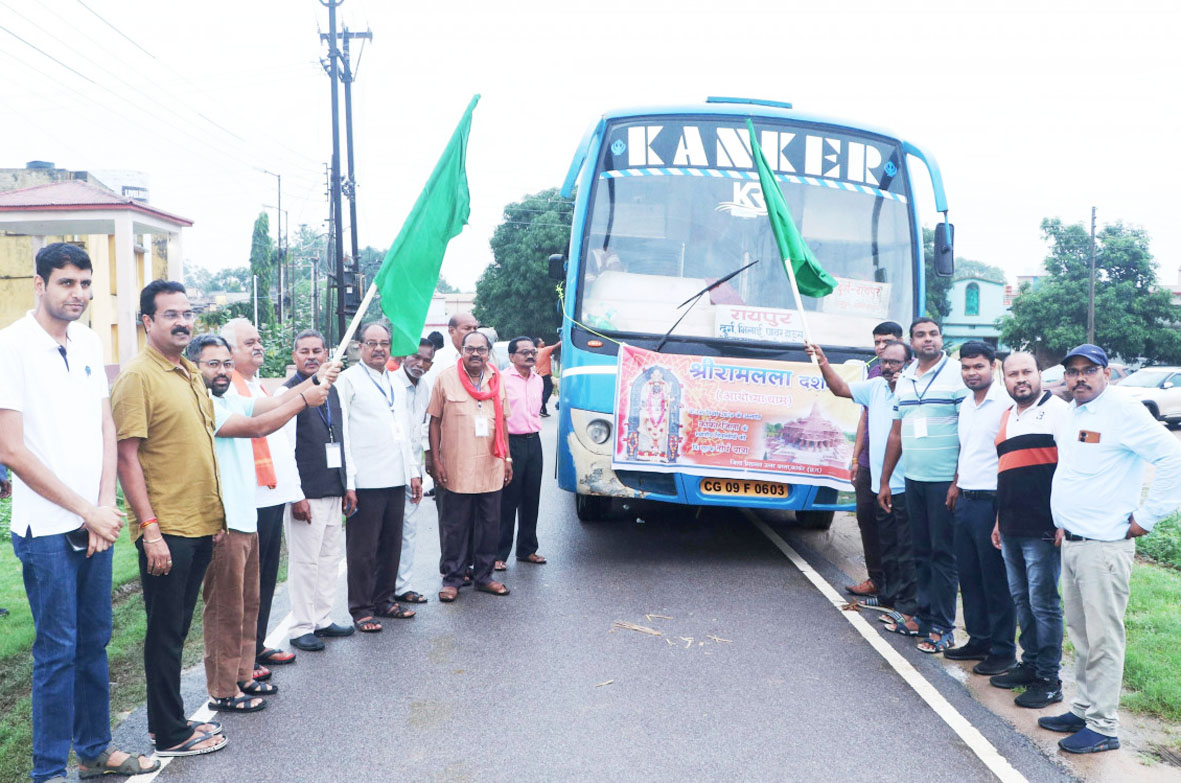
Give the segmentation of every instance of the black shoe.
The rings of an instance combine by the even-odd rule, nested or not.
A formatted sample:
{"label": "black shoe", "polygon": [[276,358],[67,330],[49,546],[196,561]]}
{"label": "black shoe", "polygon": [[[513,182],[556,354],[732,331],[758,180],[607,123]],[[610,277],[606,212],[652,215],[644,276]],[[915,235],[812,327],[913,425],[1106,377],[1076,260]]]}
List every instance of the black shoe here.
{"label": "black shoe", "polygon": [[1060,680],[1039,679],[1027,687],[1025,691],[1017,696],[1014,701],[1017,706],[1032,709],[1040,709],[1063,700],[1063,694]]}
{"label": "black shoe", "polygon": [[989,655],[982,661],[973,667],[973,672],[980,675],[998,675],[1009,671],[1017,665],[1016,659],[1011,656],[995,656]]}
{"label": "black shoe", "polygon": [[332,638],[347,637],[353,635],[355,631],[354,626],[344,626],[334,623],[328,626],[314,630],[314,637],[325,637]]}
{"label": "black shoe", "polygon": [[326,645],[321,641],[312,633],[309,633],[290,639],[291,646],[304,651],[323,651]]}
{"label": "black shoe", "polygon": [[1060,748],[1071,753],[1082,754],[1094,753],[1119,749],[1120,743],[1118,738],[1101,734],[1085,727],[1072,736],[1060,740],[1058,744]]}
{"label": "black shoe", "polygon": [[1072,734],[1080,731],[1087,727],[1084,719],[1077,716],[1072,712],[1068,712],[1058,716],[1042,717],[1038,719],[1038,725],[1045,729],[1061,733],[1067,733]]}
{"label": "black shoe", "polygon": [[1034,669],[1023,662],[1006,673],[990,677],[990,684],[998,688],[1011,689],[1022,686],[1027,686],[1039,682]]}
{"label": "black shoe", "polygon": [[976,660],[983,661],[987,659],[990,646],[990,642],[978,642],[975,640],[971,640],[962,646],[945,650],[943,654],[946,659],[955,660]]}

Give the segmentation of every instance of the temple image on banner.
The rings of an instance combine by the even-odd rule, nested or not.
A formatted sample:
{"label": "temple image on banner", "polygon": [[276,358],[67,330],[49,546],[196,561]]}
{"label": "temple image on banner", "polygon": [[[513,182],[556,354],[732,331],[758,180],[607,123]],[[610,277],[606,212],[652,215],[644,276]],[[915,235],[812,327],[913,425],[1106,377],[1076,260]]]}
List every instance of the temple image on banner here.
{"label": "temple image on banner", "polygon": [[847,466],[852,452],[848,438],[840,426],[826,416],[819,402],[815,402],[807,415],[782,423],[767,423],[764,459],[772,461],[837,466]]}
{"label": "temple image on banner", "polygon": [[627,459],[651,462],[675,463],[678,457],[680,441],[681,383],[667,367],[654,366],[648,368],[635,379],[630,387],[626,437]]}

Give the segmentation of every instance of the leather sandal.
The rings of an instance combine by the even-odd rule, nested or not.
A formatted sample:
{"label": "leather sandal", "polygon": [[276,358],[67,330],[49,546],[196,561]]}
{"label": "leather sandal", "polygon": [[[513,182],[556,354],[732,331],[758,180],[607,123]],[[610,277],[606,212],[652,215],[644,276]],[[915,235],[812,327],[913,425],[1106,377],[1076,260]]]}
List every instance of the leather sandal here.
{"label": "leather sandal", "polygon": [[147,758],[140,753],[129,753],[127,759],[117,766],[108,766],[108,762],[112,754],[119,750],[111,745],[94,759],[90,760],[79,759],[79,779],[86,779],[100,777],[108,774],[128,776],[151,773],[160,768],[161,762],[157,759],[152,760],[152,765],[145,767],[140,766],[140,760]]}

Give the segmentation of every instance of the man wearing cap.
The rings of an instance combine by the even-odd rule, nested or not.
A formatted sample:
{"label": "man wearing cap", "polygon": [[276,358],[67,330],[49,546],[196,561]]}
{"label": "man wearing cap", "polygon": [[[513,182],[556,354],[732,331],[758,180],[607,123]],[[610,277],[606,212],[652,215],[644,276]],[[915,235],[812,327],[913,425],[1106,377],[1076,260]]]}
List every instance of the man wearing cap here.
{"label": "man wearing cap", "polygon": [[[1051,510],[1062,551],[1062,586],[1067,630],[1076,651],[1076,693],[1067,714],[1038,719],[1041,727],[1071,735],[1058,742],[1062,749],[1075,754],[1119,749],[1117,712],[1122,679],[1125,648],[1124,618],[1130,591],[1130,577],[1135,551],[1134,539],[1151,531],[1155,523],[1181,506],[1181,445],[1139,402],[1108,387],[1110,372],[1106,353],[1096,345],[1084,344],[1069,352],[1064,360],[1066,385],[1074,399],[1055,434],[1059,458],[1051,489]],[[1146,462],[1155,468],[1148,495],[1140,501]]]}

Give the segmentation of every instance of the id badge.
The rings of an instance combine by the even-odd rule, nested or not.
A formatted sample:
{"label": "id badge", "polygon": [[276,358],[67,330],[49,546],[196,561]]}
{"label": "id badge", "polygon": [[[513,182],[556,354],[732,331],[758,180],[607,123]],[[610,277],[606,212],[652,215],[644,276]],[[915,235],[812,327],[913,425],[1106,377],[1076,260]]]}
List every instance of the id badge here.
{"label": "id badge", "polygon": [[915,438],[924,438],[928,436],[927,420],[922,417],[916,417],[913,424],[913,432]]}
{"label": "id badge", "polygon": [[326,465],[328,469],[339,469],[342,465],[342,459],[341,444],[333,442],[325,443],[326,455]]}
{"label": "id badge", "polygon": [[403,431],[398,421],[395,418],[391,425],[392,436],[395,442],[401,442],[404,438]]}
{"label": "id badge", "polygon": [[474,433],[476,437],[489,437],[489,418],[480,416],[473,419],[474,425]]}

